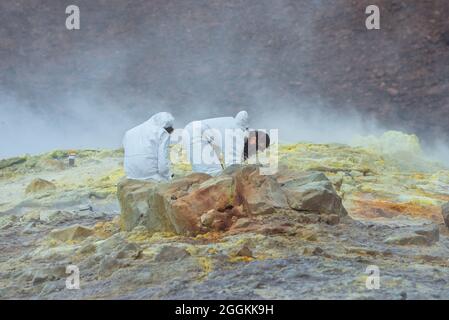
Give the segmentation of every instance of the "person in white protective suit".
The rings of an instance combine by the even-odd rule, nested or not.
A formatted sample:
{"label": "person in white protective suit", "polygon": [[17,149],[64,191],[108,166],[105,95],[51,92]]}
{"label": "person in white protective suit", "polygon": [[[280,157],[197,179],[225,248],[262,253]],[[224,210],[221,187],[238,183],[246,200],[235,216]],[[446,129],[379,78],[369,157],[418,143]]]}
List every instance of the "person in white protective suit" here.
{"label": "person in white protective suit", "polygon": [[243,161],[245,145],[245,140],[248,135],[248,113],[245,111],[241,111],[234,117],[223,117],[191,122],[185,128],[183,139],[184,146],[188,159],[192,166],[192,171],[206,173],[214,176],[220,173],[224,168],[233,164],[239,164]]}
{"label": "person in white protective suit", "polygon": [[126,132],[123,140],[124,154],[124,167],[126,175],[129,179],[143,180],[166,181],[170,180],[171,176],[169,153],[170,135],[173,131],[173,127],[174,117],[169,113],[163,111],[152,116],[149,120]]}

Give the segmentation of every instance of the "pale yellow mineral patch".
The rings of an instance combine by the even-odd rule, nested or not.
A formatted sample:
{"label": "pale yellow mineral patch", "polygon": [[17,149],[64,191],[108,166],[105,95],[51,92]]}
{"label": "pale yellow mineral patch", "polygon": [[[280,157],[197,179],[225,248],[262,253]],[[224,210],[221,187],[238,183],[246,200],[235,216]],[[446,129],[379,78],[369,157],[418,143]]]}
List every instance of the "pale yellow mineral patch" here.
{"label": "pale yellow mineral patch", "polygon": [[405,155],[421,156],[422,152],[419,139],[416,135],[412,134],[407,134],[397,131],[388,131],[379,136],[358,136],[354,138],[353,145],[359,147],[365,147],[374,151],[381,154],[394,155],[400,154]]}

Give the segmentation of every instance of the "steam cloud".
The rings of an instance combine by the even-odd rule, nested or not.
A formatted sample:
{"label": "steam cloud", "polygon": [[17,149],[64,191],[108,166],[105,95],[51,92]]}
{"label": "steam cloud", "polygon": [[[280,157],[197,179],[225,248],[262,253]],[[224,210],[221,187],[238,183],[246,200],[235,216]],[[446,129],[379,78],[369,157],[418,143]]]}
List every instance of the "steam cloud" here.
{"label": "steam cloud", "polygon": [[[374,121],[358,113],[357,106],[348,105],[344,113],[338,112],[329,101],[313,94],[298,98],[280,85],[285,79],[276,79],[274,70],[281,69],[300,83],[309,76],[302,72],[301,66],[310,62],[309,52],[298,43],[312,43],[320,39],[314,32],[315,22],[310,14],[311,10],[328,10],[322,0],[311,1],[303,9],[290,0],[262,0],[247,8],[244,1],[234,1],[228,5],[219,6],[214,2],[203,1],[202,5],[211,7],[206,15],[197,14],[195,8],[182,1],[154,1],[140,16],[137,9],[141,3],[136,1],[134,5],[124,5],[125,1],[102,1],[94,10],[92,1],[80,0],[82,22],[80,31],[70,32],[63,29],[65,16],[55,12],[64,12],[64,4],[49,4],[39,0],[35,6],[47,7],[57,18],[53,25],[54,37],[66,41],[56,59],[45,57],[54,51],[54,44],[45,45],[48,30],[37,26],[45,16],[34,16],[28,19],[28,27],[37,29],[31,36],[33,41],[45,41],[38,52],[22,50],[31,46],[17,38],[23,53],[15,65],[4,73],[2,79],[13,79],[8,83],[0,82],[0,158],[28,153],[32,154],[57,149],[120,147],[123,134],[126,130],[144,121],[157,111],[168,111],[174,113],[177,127],[182,127],[190,121],[209,117],[233,115],[244,108],[249,111],[253,128],[279,128],[281,142],[293,142],[300,141],[349,143],[355,134],[377,134],[387,129],[404,129],[400,128],[384,128]],[[297,35],[297,43],[285,42],[284,34],[291,34],[291,28],[298,30],[298,24],[302,33]],[[284,62],[293,58],[297,60],[297,68],[289,71]],[[116,12],[133,13],[133,21],[128,21],[125,13],[120,21],[116,19]],[[438,147],[438,154],[444,156],[449,154],[442,142]],[[235,81],[229,81],[230,75],[239,75]],[[24,61],[33,62],[21,66]],[[15,16],[19,20],[27,17]],[[295,83],[289,89],[295,90]]]}

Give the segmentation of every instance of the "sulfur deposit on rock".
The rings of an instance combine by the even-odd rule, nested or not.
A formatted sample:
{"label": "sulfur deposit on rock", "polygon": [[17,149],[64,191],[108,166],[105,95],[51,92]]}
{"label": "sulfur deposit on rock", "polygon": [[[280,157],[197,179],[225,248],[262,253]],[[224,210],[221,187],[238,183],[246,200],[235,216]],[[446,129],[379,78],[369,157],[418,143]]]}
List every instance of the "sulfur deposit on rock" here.
{"label": "sulfur deposit on rock", "polygon": [[37,178],[32,181],[26,188],[25,192],[28,194],[40,193],[41,192],[51,191],[56,189],[56,186],[51,182],[43,179]]}
{"label": "sulfur deposit on rock", "polygon": [[[230,167],[219,176],[215,177],[199,174],[193,174],[169,183],[159,184],[123,179],[118,186],[118,194],[122,210],[121,218],[123,230],[130,230],[141,223],[151,232],[165,231],[181,234],[191,235],[212,231],[225,231],[230,229],[235,222],[244,217],[253,218],[263,215],[280,215],[285,210],[293,212],[299,211],[321,215],[326,215],[330,217],[322,220],[332,225],[339,223],[339,217],[348,215],[330,181],[322,173],[310,172],[298,174],[287,170],[282,171],[276,176],[261,175],[257,166]],[[250,219],[246,226],[252,223]]]}

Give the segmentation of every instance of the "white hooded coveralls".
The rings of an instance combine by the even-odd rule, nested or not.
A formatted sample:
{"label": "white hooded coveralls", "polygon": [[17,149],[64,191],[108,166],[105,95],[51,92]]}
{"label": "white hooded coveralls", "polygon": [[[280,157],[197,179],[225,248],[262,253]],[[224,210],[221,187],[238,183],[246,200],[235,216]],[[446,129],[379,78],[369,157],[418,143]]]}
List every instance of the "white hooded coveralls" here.
{"label": "white hooded coveralls", "polygon": [[[183,137],[184,145],[190,164],[191,163],[193,172],[197,172],[206,173],[214,176],[220,173],[226,167],[233,164],[240,164],[243,160],[244,143],[248,130],[248,113],[245,111],[241,111],[234,117],[223,117],[191,122],[184,128],[187,135]],[[217,141],[216,137],[210,135],[214,130],[221,135],[221,141]]]}
{"label": "white hooded coveralls", "polygon": [[163,111],[152,116],[149,120],[126,132],[123,140],[124,152],[124,167],[126,175],[129,179],[145,180],[168,181],[171,177],[169,158],[169,154],[170,134],[163,128],[173,127],[174,117],[169,113]]}

